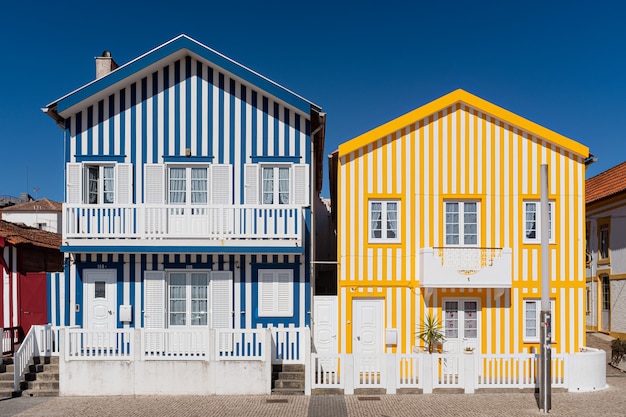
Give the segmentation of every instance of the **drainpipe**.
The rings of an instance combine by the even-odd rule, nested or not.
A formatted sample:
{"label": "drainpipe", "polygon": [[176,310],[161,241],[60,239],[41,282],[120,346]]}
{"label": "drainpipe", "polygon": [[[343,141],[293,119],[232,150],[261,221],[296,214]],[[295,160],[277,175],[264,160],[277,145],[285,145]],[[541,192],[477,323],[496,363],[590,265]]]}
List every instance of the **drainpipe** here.
{"label": "drainpipe", "polygon": [[315,136],[320,132],[325,132],[326,113],[320,112],[316,112],[319,122],[319,126],[311,132],[310,167],[310,213],[311,219],[310,223],[311,227],[310,236],[310,310],[309,312],[311,332],[311,337],[314,335],[313,328],[314,323],[313,318],[315,286],[316,282],[315,275],[316,270],[315,266],[316,262],[316,241],[315,236],[316,232],[315,225],[315,199],[317,196],[316,184],[317,186],[316,172]]}

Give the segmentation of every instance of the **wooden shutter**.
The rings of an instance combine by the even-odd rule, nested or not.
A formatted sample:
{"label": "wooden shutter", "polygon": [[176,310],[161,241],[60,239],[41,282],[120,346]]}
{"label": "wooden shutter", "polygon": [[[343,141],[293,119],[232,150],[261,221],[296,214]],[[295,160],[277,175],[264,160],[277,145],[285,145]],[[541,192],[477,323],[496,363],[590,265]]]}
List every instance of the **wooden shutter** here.
{"label": "wooden shutter", "polygon": [[259,270],[258,288],[259,297],[258,304],[259,316],[264,317],[288,317],[293,316],[293,271],[289,270]]}
{"label": "wooden shutter", "polygon": [[66,202],[70,204],[80,204],[82,201],[82,183],[83,165],[80,163],[67,163],[66,168]]}
{"label": "wooden shutter", "polygon": [[294,204],[301,205],[308,205],[309,203],[310,188],[309,179],[309,166],[305,164],[294,164],[293,167],[293,179],[292,184],[293,196],[292,200]]}
{"label": "wooden shutter", "polygon": [[144,327],[152,329],[163,329],[167,327],[166,324],[167,304],[165,298],[166,291],[165,272],[161,271],[144,271]]}
{"label": "wooden shutter", "polygon": [[246,164],[244,167],[244,204],[259,204],[259,190],[258,169],[259,169],[257,164]]}
{"label": "wooden shutter", "polygon": [[[232,272],[228,271],[215,271],[211,273],[210,290],[211,328],[230,329],[233,327],[233,283]],[[232,350],[232,346],[233,338],[231,333],[220,334],[219,341],[219,352]]]}
{"label": "wooden shutter", "polygon": [[133,180],[132,169],[133,165],[126,163],[121,163],[116,165],[116,203],[121,204],[132,204],[133,199],[132,196],[132,178]]}
{"label": "wooden shutter", "polygon": [[146,164],[144,167],[144,202],[147,204],[164,204],[165,188],[165,166],[162,164]]}
{"label": "wooden shutter", "polygon": [[259,271],[258,282],[258,308],[259,316],[261,317],[274,316],[274,274],[270,271]]}
{"label": "wooden shutter", "polygon": [[232,166],[228,164],[213,164],[211,167],[211,203],[218,205],[228,205],[232,204],[232,189],[233,185],[232,181]]}
{"label": "wooden shutter", "polygon": [[276,283],[276,311],[278,316],[293,316],[293,286],[292,271],[288,270],[277,272]]}

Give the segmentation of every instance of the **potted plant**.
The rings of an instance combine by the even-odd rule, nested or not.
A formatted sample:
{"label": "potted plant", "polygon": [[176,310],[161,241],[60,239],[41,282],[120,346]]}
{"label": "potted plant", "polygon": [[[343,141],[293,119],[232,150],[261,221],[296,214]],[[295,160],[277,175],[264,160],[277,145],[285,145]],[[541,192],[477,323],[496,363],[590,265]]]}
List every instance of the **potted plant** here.
{"label": "potted plant", "polygon": [[427,315],[425,319],[422,321],[422,325],[419,333],[418,338],[422,340],[428,349],[428,353],[433,353],[434,347],[443,342],[445,338],[442,328],[442,322],[436,317],[431,316]]}

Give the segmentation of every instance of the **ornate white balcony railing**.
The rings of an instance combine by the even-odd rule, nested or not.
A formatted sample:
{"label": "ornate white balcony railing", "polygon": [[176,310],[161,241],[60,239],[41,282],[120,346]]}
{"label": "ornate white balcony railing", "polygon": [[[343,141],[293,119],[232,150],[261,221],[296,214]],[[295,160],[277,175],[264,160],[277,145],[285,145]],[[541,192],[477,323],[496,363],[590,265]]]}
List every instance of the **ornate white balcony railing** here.
{"label": "ornate white balcony railing", "polygon": [[423,287],[440,288],[510,288],[512,284],[512,250],[507,248],[460,247],[446,247],[424,248],[420,250],[420,263],[421,273],[420,282]]}
{"label": "ornate white balcony railing", "polygon": [[303,208],[299,206],[269,206],[265,205],[213,206],[147,205],[79,205],[63,204],[63,241],[74,239],[195,239],[210,240],[266,240],[295,241],[296,247],[301,243],[303,228]]}

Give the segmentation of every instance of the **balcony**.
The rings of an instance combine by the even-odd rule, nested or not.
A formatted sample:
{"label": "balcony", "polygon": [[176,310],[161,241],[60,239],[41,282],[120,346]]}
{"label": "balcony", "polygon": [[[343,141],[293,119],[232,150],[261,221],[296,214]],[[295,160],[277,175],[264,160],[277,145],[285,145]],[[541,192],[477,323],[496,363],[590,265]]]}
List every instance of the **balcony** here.
{"label": "balcony", "polygon": [[510,288],[512,284],[512,252],[510,248],[449,247],[420,248],[420,281],[421,287],[428,288]]}
{"label": "balcony", "polygon": [[256,205],[222,206],[138,205],[89,205],[63,204],[63,238],[64,246],[94,247],[111,246],[174,247],[178,246],[191,247],[257,247],[301,249],[303,244],[304,210],[301,206],[278,206]]}

